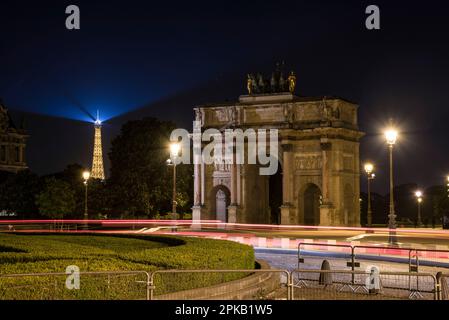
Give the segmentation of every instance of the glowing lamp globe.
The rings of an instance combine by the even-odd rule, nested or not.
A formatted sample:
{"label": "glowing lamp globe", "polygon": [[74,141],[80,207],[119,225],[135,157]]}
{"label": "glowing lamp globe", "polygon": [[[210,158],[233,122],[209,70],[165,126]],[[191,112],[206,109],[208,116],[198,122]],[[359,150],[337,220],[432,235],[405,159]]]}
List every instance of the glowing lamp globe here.
{"label": "glowing lamp globe", "polygon": [[170,150],[172,155],[174,156],[178,156],[180,149],[180,145],[177,143],[173,143],[171,144],[170,145]]}
{"label": "glowing lamp globe", "polygon": [[374,168],[374,165],[370,163],[366,163],[368,164],[365,164],[364,168],[366,173],[369,175],[373,172]]}
{"label": "glowing lamp globe", "polygon": [[398,132],[397,131],[393,129],[390,129],[385,132],[385,137],[388,145],[394,145],[396,142],[398,136]]}
{"label": "glowing lamp globe", "polygon": [[83,174],[83,179],[87,181],[90,177],[90,172],[88,171],[84,171]]}

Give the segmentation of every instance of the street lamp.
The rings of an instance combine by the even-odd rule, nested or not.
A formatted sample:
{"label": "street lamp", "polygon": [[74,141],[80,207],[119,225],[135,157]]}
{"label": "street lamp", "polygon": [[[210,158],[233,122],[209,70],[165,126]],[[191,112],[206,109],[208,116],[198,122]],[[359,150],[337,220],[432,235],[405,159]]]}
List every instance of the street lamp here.
{"label": "street lamp", "polygon": [[417,197],[418,207],[417,224],[418,228],[419,227],[422,225],[421,220],[421,204],[423,200],[423,195],[422,191],[418,190],[415,193],[416,199]]}
{"label": "street lamp", "polygon": [[365,171],[367,174],[368,193],[367,214],[367,223],[368,227],[372,227],[372,218],[371,199],[371,180],[375,179],[375,174],[373,173],[374,169],[374,165],[371,163],[366,163],[364,167]]}
{"label": "street lamp", "polygon": [[389,243],[393,245],[397,244],[396,234],[394,230],[396,227],[396,219],[394,203],[394,195],[393,172],[393,148],[397,140],[398,133],[394,128],[390,128],[384,132],[385,137],[389,150],[389,156],[390,178],[390,196],[389,213],[388,217],[389,219],[389,224],[388,226],[390,230],[389,235]]}
{"label": "street lamp", "polygon": [[170,146],[170,159],[167,160],[167,165],[172,165],[173,167],[173,185],[172,206],[172,219],[174,220],[176,217],[177,204],[176,197],[177,199],[176,186],[176,159],[179,155],[180,148],[180,144],[178,143],[171,143]]}
{"label": "street lamp", "polygon": [[88,218],[88,206],[87,202],[88,186],[88,181],[90,177],[90,172],[86,170],[87,171],[84,171],[82,175],[84,180],[85,190],[85,200],[84,217],[85,227],[87,230],[88,222],[87,224]]}

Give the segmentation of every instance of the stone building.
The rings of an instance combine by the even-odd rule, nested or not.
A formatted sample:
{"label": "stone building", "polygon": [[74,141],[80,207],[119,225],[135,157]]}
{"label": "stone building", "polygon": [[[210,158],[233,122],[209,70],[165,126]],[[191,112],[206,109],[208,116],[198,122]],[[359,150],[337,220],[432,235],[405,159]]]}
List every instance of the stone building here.
{"label": "stone building", "polygon": [[25,130],[16,127],[13,122],[6,108],[0,100],[0,171],[17,172],[27,168],[25,157],[25,153],[26,141],[28,137]]}
{"label": "stone building", "polygon": [[194,166],[194,196],[193,219],[214,219],[235,223],[338,226],[360,226],[360,205],[359,201],[360,181],[359,141],[363,134],[358,127],[358,106],[344,99],[333,97],[305,98],[285,93],[252,94],[241,96],[237,102],[224,104],[199,106],[195,108],[197,120],[201,122],[201,130],[216,128],[222,131],[227,128],[279,129],[279,168],[277,174],[270,176],[259,175],[258,165],[219,163],[208,165],[201,163]]}

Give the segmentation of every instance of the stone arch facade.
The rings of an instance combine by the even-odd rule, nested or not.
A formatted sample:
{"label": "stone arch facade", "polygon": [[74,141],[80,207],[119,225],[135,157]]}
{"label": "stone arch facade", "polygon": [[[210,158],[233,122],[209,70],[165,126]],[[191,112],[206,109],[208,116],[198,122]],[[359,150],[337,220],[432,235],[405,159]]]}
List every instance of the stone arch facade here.
{"label": "stone arch facade", "polygon": [[[316,223],[323,226],[360,226],[360,210],[359,201],[360,185],[359,141],[363,134],[358,128],[357,117],[358,106],[341,98],[304,98],[282,93],[280,94],[241,96],[238,102],[218,105],[208,105],[195,108],[197,120],[201,121],[202,131],[211,128],[217,128],[223,131],[227,128],[252,129],[278,129],[279,165],[278,170],[282,170],[282,204],[280,208],[280,223],[284,225],[294,225],[310,223]],[[270,176],[261,176],[258,171],[259,166],[246,164],[208,165],[200,163],[195,165],[194,172],[195,176],[193,218],[195,220],[210,218],[213,210],[209,191],[218,185],[225,185],[230,193],[230,203],[227,209],[228,222],[269,224],[272,220],[270,212]],[[304,193],[311,184],[320,192],[319,217],[310,222],[305,220],[304,210],[305,200]]]}

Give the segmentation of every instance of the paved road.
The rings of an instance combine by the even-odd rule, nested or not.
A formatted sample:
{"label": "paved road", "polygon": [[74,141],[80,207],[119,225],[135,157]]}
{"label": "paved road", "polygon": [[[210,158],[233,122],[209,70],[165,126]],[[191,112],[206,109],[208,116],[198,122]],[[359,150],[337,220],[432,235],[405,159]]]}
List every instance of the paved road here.
{"label": "paved road", "polygon": [[[296,251],[263,249],[256,249],[256,259],[267,261],[273,268],[280,269],[294,270],[298,268],[298,257]],[[304,269],[320,269],[323,261],[327,259],[330,263],[332,269],[337,270],[351,270],[346,264],[351,259],[340,257],[343,255],[328,253],[312,253],[314,256],[305,256],[304,259],[305,259],[304,263],[299,265],[299,268]],[[374,265],[379,267],[381,271],[394,272],[408,272],[408,259],[389,257],[381,257],[381,259],[391,261],[380,261],[368,260],[357,258],[356,261],[360,263],[360,268],[356,268],[357,271],[366,271],[370,266]],[[440,271],[442,272],[449,273],[449,264],[441,264],[441,267],[424,266],[420,266],[419,272],[435,274]]]}
{"label": "paved road", "polygon": [[[356,241],[362,243],[388,244],[388,229],[382,228],[321,227],[293,226],[283,226],[248,224],[228,224],[204,221],[195,224],[195,228],[191,229],[193,223],[189,220],[89,220],[89,232],[103,232],[130,233],[139,232],[156,234],[170,229],[174,225],[178,226],[179,234],[204,236],[211,237],[223,235],[232,236],[278,238],[328,240],[333,240],[341,242],[347,242]],[[402,245],[415,247],[416,245],[434,247],[438,246],[449,248],[449,230],[422,228],[414,229],[396,228],[398,242]],[[0,231],[8,231],[10,227],[17,231],[38,232],[44,231],[54,224],[54,220],[0,220]],[[77,225],[84,225],[85,221],[81,220],[65,220],[64,224],[72,231],[79,232]]]}

